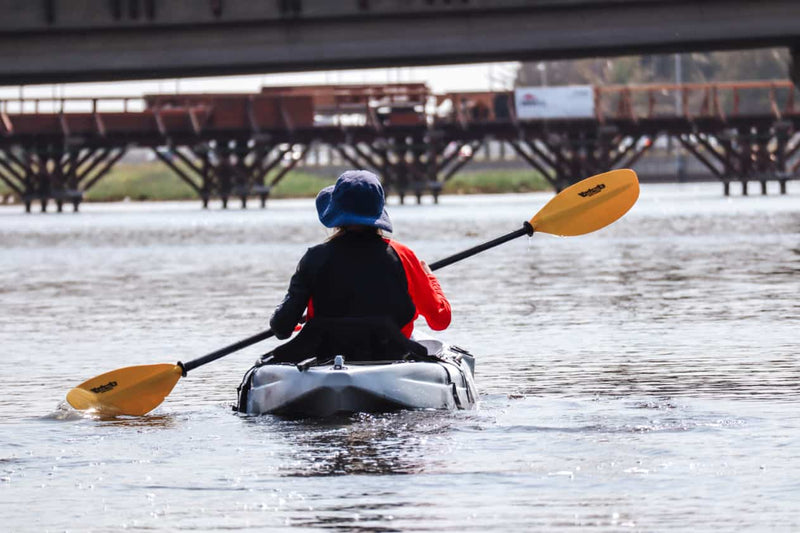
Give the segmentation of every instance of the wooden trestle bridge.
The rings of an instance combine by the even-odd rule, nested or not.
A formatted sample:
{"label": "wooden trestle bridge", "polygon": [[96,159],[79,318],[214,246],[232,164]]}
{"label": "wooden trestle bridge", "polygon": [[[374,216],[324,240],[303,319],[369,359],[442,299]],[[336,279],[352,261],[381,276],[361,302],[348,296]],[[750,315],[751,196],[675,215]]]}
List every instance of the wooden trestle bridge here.
{"label": "wooden trestle bridge", "polygon": [[781,193],[786,193],[786,181],[798,177],[800,166],[800,110],[795,106],[796,88],[788,81],[669,85],[603,86],[594,88],[595,117],[575,119],[520,120],[516,117],[513,92],[452,93],[434,96],[425,84],[266,87],[256,94],[162,94],[131,98],[8,99],[0,101],[0,179],[18,196],[28,212],[37,199],[44,211],[52,200],[60,212],[70,202],[76,211],[86,191],[98,182],[131,147],[148,148],[196,192],[206,207],[211,197],[219,197],[225,207],[230,198],[260,198],[263,208],[272,188],[308,155],[313,146],[327,145],[352,167],[375,169],[389,190],[401,196],[431,194],[437,200],[444,184],[489,141],[502,141],[559,190],[580,178],[614,168],[632,167],[660,136],[674,139],[721,181],[728,195],[731,182],[741,182],[744,195],[749,181],[759,182],[765,195],[768,180],[778,180]]}

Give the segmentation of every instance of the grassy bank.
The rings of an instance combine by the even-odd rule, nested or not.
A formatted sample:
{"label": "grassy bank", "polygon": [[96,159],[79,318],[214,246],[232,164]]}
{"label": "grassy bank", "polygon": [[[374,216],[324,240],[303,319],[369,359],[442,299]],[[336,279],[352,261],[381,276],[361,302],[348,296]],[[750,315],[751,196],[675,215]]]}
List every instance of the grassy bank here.
{"label": "grassy bank", "polygon": [[[127,198],[134,200],[195,200],[197,196],[193,189],[162,164],[157,162],[148,163],[116,165],[112,171],[87,192],[86,197],[88,201],[118,201]],[[455,176],[447,182],[444,188],[444,194],[504,193],[537,191],[550,189],[547,183],[536,171],[520,170],[466,171]],[[322,187],[334,183],[336,176],[332,174],[327,177],[300,171],[295,171],[288,174],[271,193],[271,198],[283,198],[314,197]],[[0,195],[7,195],[12,192],[4,183],[0,182]]]}
{"label": "grassy bank", "polygon": [[177,200],[198,198],[196,194],[192,188],[161,163],[144,163],[140,164],[117,164],[108,175],[103,178],[85,194],[88,201],[118,201],[127,198],[134,200]]}
{"label": "grassy bank", "polygon": [[[87,199],[98,201],[115,201],[128,197],[133,200],[171,200],[198,199],[197,195],[192,188],[162,164],[158,163],[120,164],[87,193]],[[333,182],[333,179],[323,179],[311,174],[300,172],[291,172],[271,192],[271,198],[300,197],[314,196],[324,186]]]}
{"label": "grassy bank", "polygon": [[531,192],[551,189],[550,184],[535,170],[489,170],[487,171],[468,171],[455,175],[445,184],[444,192],[451,194],[472,194],[481,193],[485,194]]}

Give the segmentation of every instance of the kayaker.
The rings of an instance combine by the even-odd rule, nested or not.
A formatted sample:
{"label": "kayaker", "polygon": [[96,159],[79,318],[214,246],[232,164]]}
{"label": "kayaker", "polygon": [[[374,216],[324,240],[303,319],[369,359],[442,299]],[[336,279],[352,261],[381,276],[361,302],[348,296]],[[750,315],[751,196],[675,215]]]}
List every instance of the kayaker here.
{"label": "kayaker", "polygon": [[306,313],[308,319],[307,324],[296,338],[273,351],[274,360],[297,361],[305,357],[334,355],[344,352],[352,358],[396,357],[402,352],[425,352],[421,345],[408,340],[413,330],[415,318],[422,315],[433,330],[444,330],[451,322],[451,309],[438,281],[425,262],[419,260],[409,247],[384,236],[383,232],[392,232],[392,225],[385,208],[385,194],[377,176],[369,171],[351,170],[341,174],[334,185],[321,190],[316,199],[316,206],[320,222],[335,232],[326,242],[310,248],[300,260],[285,297],[272,316],[269,324],[278,339],[287,339]]}

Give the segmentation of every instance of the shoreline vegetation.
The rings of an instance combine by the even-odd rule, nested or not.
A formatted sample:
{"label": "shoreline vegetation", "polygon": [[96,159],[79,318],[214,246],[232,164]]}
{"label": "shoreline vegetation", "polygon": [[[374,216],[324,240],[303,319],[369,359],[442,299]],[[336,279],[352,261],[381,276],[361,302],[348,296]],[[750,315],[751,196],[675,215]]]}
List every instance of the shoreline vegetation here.
{"label": "shoreline vegetation", "polygon": [[[160,163],[119,164],[85,194],[85,201],[93,202],[136,201],[152,201],[199,200],[197,194],[169,169]],[[466,171],[453,176],[444,186],[443,194],[485,194],[530,192],[552,190],[547,181],[536,171],[524,169],[508,170],[494,170]],[[334,183],[336,179],[335,170],[328,176],[300,171],[291,172],[271,191],[270,199],[291,198],[314,198],[321,188]],[[12,191],[0,181],[0,203],[7,203]],[[407,198],[414,196],[408,193]]]}

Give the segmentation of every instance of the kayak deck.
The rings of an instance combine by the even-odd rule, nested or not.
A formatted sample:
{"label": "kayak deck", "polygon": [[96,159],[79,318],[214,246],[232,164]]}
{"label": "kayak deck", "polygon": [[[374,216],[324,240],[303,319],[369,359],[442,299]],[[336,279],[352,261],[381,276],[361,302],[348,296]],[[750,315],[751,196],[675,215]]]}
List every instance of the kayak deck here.
{"label": "kayak deck", "polygon": [[462,350],[445,345],[439,341],[426,339],[420,342],[429,349],[430,361],[396,361],[348,362],[339,356],[333,362],[305,368],[300,365],[286,364],[267,364],[253,367],[245,376],[239,391],[238,411],[251,415],[272,414],[291,417],[322,417],[360,412],[386,412],[401,409],[468,409],[474,407],[477,397],[473,376],[474,357]]}

